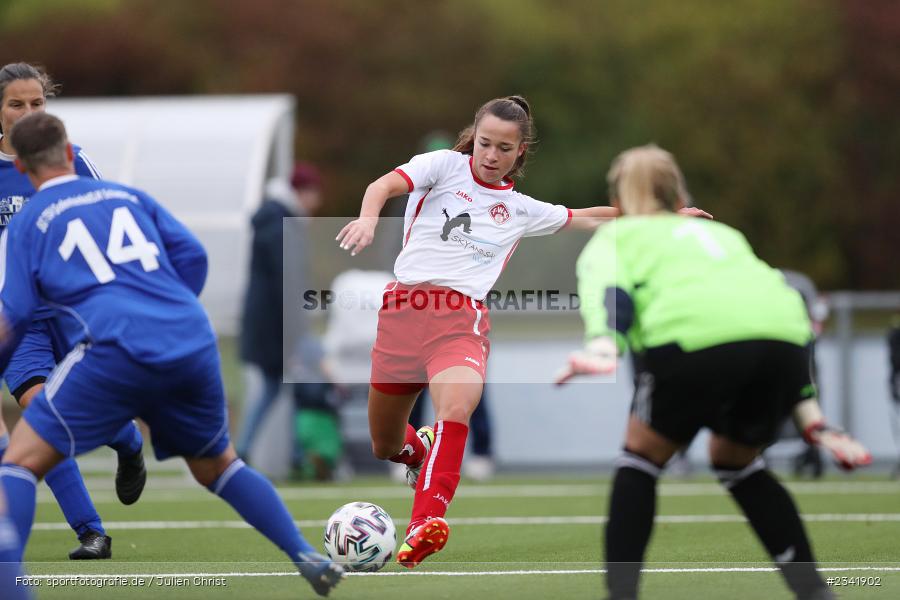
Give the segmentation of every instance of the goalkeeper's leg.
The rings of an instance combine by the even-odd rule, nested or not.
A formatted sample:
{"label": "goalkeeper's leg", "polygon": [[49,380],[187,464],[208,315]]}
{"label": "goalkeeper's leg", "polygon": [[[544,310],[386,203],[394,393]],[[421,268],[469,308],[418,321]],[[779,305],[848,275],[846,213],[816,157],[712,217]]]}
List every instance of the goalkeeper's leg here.
{"label": "goalkeeper's leg", "polygon": [[712,435],[710,442],[710,456],[713,467],[720,481],[728,490],[739,505],[759,538],[782,573],[791,589],[798,598],[829,598],[827,589],[817,570],[810,544],[797,509],[789,493],[766,468],[763,460],[760,456],[761,449],[739,444],[719,435]]}
{"label": "goalkeeper's leg", "polygon": [[605,532],[605,547],[607,570],[606,581],[610,600],[637,598],[640,572],[646,548],[650,540],[655,514],[657,480],[665,464],[679,448],[678,444],[661,435],[632,414],[629,420],[624,451],[616,461],[617,468],[611,493],[608,520]]}

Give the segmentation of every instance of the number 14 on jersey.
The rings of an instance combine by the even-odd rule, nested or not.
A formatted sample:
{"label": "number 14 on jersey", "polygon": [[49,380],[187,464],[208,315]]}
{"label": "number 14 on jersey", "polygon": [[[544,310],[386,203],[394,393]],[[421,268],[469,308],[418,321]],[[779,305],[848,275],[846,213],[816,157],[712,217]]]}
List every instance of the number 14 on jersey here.
{"label": "number 14 on jersey", "polygon": [[[118,265],[138,260],[146,273],[159,269],[158,255],[159,249],[155,243],[148,241],[138,225],[128,207],[118,207],[113,212],[108,242],[105,257],[80,217],[68,222],[65,236],[58,250],[63,260],[68,261],[76,249],[80,252],[99,283],[104,284],[116,279],[110,263]],[[125,235],[131,243],[125,246]]]}

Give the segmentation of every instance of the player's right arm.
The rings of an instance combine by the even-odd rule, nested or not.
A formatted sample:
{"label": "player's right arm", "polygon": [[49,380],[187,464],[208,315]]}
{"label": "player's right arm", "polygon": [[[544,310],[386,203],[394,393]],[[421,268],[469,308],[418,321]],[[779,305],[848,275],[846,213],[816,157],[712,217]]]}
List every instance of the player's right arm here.
{"label": "player's right arm", "polygon": [[627,334],[634,321],[634,305],[631,296],[633,287],[624,264],[618,261],[613,224],[593,237],[579,257],[576,269],[578,277],[578,289],[581,315],[585,324],[585,345],[583,349],[570,354],[568,362],[556,375],[556,383],[561,386],[576,375],[609,374],[615,371],[618,357],[627,349]]}
{"label": "player's right arm", "polygon": [[362,205],[359,218],[347,224],[339,233],[336,238],[341,248],[350,251],[352,257],[372,243],[380,213],[388,199],[410,192],[408,181],[397,171],[393,171],[372,182],[367,188],[362,201]]}

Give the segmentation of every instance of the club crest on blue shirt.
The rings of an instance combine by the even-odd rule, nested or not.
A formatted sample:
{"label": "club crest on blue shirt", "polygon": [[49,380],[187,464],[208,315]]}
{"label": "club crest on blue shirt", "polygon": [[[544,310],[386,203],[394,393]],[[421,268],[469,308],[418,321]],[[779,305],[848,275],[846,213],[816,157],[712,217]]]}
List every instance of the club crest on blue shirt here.
{"label": "club crest on blue shirt", "polygon": [[9,222],[13,215],[19,212],[23,206],[26,200],[25,196],[18,195],[0,198],[0,227],[5,227]]}

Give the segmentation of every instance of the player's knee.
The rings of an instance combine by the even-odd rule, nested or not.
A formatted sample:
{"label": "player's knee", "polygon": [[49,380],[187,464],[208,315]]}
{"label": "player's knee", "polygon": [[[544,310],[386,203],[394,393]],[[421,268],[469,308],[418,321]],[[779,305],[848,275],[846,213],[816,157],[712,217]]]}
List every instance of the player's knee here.
{"label": "player's knee", "polygon": [[655,480],[659,478],[664,468],[665,462],[656,461],[651,457],[633,448],[626,446],[615,460],[615,465],[617,469],[628,468],[645,473]]}
{"label": "player's knee", "polygon": [[452,403],[447,403],[439,408],[437,420],[454,422],[463,424],[468,426],[472,414],[477,404],[471,404],[464,402],[456,402]]}
{"label": "player's knee", "polygon": [[51,464],[47,461],[43,461],[34,456],[30,456],[15,452],[15,448],[11,448],[12,452],[8,451],[3,455],[3,466],[14,466],[29,472],[34,476],[36,481],[40,481],[55,464]]}
{"label": "player's knee", "polygon": [[13,433],[8,447],[3,455],[3,464],[14,464],[30,471],[40,480],[65,457],[36,433],[26,421],[22,420]]}
{"label": "player's knee", "polygon": [[718,435],[714,435],[710,438],[709,447],[709,455],[712,465],[726,465],[730,468],[739,469],[748,466],[756,460],[760,453],[759,449],[734,442],[728,439]]}
{"label": "player's knee", "polygon": [[230,446],[227,450],[218,456],[207,458],[194,458],[186,460],[190,471],[197,482],[206,487],[212,485],[238,457],[233,449]]}
{"label": "player's knee", "polygon": [[767,469],[762,457],[758,456],[748,464],[744,466],[735,466],[727,464],[712,462],[712,468],[719,481],[726,489],[730,490],[756,473]]}

